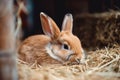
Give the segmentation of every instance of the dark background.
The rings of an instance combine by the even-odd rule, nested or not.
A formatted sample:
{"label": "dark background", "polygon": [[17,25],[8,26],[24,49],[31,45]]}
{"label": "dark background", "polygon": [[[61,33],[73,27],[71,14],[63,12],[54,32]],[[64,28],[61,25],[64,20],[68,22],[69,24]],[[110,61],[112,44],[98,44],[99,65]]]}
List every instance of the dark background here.
{"label": "dark background", "polygon": [[57,23],[60,28],[62,23],[63,18],[66,13],[71,13],[73,14],[73,18],[76,14],[85,13],[99,13],[111,10],[111,9],[114,10],[120,10],[120,0],[24,0],[24,2],[27,8],[28,8],[29,14],[27,15],[23,15],[23,27],[24,35],[23,39],[31,35],[43,33],[41,27],[40,19],[39,16],[40,12],[44,12],[45,13],[54,19],[56,23]]}

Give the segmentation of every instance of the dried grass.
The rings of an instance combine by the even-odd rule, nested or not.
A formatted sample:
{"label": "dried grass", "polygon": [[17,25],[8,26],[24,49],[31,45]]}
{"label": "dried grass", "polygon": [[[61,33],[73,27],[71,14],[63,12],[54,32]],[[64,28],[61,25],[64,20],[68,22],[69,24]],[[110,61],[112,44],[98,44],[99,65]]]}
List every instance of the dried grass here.
{"label": "dried grass", "polygon": [[120,47],[116,47],[118,48],[107,48],[99,50],[93,51],[88,52],[88,56],[85,64],[83,65],[72,65],[62,66],[55,64],[56,65],[46,66],[41,66],[37,64],[36,63],[32,65],[32,66],[23,61],[19,60],[18,59],[18,63],[19,79],[22,80],[97,80],[120,80]]}

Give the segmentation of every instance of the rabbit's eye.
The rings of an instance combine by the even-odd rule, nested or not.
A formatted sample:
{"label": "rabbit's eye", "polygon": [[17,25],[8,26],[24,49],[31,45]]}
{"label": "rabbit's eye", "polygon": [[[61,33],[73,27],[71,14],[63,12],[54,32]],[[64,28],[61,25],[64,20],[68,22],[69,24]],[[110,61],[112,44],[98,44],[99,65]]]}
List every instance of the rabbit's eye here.
{"label": "rabbit's eye", "polygon": [[65,49],[69,49],[69,46],[67,44],[63,44],[63,48]]}

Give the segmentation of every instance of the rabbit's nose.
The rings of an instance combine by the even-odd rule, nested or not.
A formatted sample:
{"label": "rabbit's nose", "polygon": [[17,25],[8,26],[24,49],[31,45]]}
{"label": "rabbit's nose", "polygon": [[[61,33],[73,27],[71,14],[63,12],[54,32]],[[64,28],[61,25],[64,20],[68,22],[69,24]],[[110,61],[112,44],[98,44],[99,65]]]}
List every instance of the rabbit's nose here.
{"label": "rabbit's nose", "polygon": [[78,58],[78,55],[75,59],[75,61],[79,64],[85,64],[86,56],[84,55],[80,56]]}

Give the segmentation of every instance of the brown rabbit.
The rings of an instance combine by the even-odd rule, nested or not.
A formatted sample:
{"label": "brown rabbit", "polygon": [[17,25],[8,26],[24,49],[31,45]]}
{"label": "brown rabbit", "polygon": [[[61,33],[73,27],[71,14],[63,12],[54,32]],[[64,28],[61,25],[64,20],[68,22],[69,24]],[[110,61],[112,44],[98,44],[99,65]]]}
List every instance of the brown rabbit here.
{"label": "brown rabbit", "polygon": [[48,16],[42,12],[41,11],[40,16],[43,32],[46,34],[44,35],[38,35],[32,36],[28,38],[24,41],[23,42],[19,49],[19,58],[29,63],[35,63],[33,62],[37,61],[37,63],[43,65],[47,64],[60,63],[64,63],[70,61],[68,62],[75,63],[83,63],[85,56],[84,50],[83,49],[81,45],[81,43],[78,37],[72,34],[73,20],[73,18],[71,14],[66,14],[64,19],[62,27],[62,29],[61,33],[58,27],[54,21]]}

